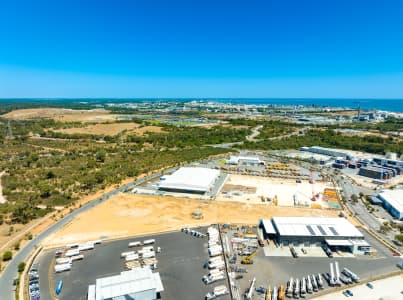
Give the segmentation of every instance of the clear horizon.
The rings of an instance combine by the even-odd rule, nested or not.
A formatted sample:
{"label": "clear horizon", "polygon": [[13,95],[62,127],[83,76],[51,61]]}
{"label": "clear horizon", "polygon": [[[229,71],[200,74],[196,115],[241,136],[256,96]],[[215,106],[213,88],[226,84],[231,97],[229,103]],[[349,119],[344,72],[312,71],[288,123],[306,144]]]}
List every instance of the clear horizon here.
{"label": "clear horizon", "polygon": [[178,1],[121,1],[118,6],[106,1],[38,1],[6,2],[0,12],[0,35],[4,44],[0,49],[0,98],[251,98],[328,98],[403,99],[403,39],[403,20],[399,14],[403,9],[403,2],[396,0],[382,1],[368,0],[325,2],[319,0],[295,1],[254,1],[246,5],[241,1],[200,2]]}

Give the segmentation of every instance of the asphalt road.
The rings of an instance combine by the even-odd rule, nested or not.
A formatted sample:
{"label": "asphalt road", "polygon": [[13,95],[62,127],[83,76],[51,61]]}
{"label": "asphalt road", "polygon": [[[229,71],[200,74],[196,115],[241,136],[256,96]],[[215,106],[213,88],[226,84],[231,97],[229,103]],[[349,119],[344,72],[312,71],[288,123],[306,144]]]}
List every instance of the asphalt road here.
{"label": "asphalt road", "polygon": [[[379,228],[382,223],[377,217],[370,213],[364,205],[360,200],[354,204],[348,200],[346,203],[347,207],[354,213],[355,213],[357,218],[376,234],[380,237],[392,244],[393,244],[393,239],[390,235],[379,232]],[[364,194],[368,194],[372,195],[375,193],[371,190],[367,189],[354,185],[348,178],[343,179],[338,175],[338,179],[342,193],[346,198],[346,199],[350,199],[353,194],[358,196],[361,191]]]}
{"label": "asphalt road", "polygon": [[[127,184],[122,186],[114,190],[109,192],[77,209],[49,227],[30,241],[27,245],[18,252],[9,263],[1,275],[0,282],[1,300],[14,300],[15,296],[13,284],[13,279],[18,276],[17,268],[19,263],[25,261],[33,250],[37,248],[44,239],[64,226],[78,215],[92,208],[97,205],[121,192],[125,192],[144,182],[152,179],[161,175],[161,173],[156,173]],[[171,171],[177,168],[173,168],[166,171]]]}

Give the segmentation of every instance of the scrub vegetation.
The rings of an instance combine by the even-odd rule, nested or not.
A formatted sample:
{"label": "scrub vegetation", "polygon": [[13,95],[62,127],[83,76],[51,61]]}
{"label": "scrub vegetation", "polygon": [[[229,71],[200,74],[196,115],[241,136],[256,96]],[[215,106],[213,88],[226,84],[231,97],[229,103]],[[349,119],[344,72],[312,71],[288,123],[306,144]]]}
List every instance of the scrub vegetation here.
{"label": "scrub vegetation", "polygon": [[14,139],[5,138],[8,131],[8,121],[3,119],[0,123],[0,170],[6,171],[2,178],[3,194],[8,201],[4,204],[0,204],[0,212],[1,220],[10,223],[26,223],[33,219],[40,217],[51,211],[54,206],[70,204],[85,195],[113,184],[118,183],[127,178],[132,177],[158,169],[205,158],[209,156],[221,154],[230,150],[207,146],[213,144],[243,140],[248,133],[248,129],[232,129],[227,127],[217,126],[210,128],[178,127],[171,125],[162,125],[165,132],[157,133],[148,133],[140,136],[130,135],[122,136],[82,135],[53,133],[52,129],[76,127],[80,124],[64,123],[46,119],[15,121],[10,122]]}

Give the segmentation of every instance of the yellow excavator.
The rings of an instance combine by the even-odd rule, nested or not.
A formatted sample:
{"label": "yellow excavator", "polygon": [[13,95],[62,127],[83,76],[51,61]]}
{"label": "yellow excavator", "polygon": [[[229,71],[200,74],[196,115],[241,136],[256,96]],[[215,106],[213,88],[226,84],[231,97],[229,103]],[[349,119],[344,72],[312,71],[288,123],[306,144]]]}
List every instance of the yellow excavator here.
{"label": "yellow excavator", "polygon": [[241,260],[241,264],[253,264],[253,262],[252,258],[257,254],[258,250],[257,248],[254,252],[252,252],[249,256],[245,257]]}

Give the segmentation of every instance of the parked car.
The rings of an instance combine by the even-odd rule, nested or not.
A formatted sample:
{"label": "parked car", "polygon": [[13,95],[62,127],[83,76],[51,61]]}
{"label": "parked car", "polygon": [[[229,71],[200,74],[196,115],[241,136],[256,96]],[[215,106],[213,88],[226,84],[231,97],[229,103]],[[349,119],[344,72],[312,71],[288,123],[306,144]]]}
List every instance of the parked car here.
{"label": "parked car", "polygon": [[372,284],[371,283],[367,283],[366,286],[372,289],[374,288]]}

